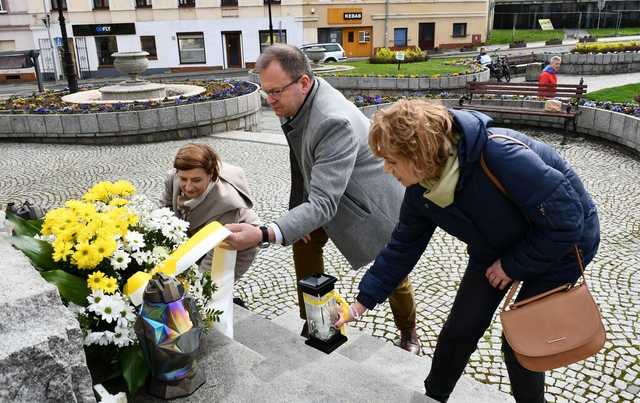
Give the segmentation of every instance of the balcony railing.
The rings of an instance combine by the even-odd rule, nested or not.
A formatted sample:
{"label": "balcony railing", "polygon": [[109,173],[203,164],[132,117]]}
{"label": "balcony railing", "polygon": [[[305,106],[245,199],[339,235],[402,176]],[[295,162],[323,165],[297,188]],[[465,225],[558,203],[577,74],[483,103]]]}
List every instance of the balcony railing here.
{"label": "balcony railing", "polygon": [[195,6],[196,0],[178,0],[178,6],[182,8],[196,7]]}

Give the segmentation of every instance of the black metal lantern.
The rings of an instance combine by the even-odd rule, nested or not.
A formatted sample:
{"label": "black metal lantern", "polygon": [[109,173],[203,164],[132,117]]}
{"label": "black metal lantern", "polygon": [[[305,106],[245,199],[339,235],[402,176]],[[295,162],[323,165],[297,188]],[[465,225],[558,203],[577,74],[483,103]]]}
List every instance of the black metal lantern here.
{"label": "black metal lantern", "polygon": [[162,273],[157,273],[149,282],[144,290],[143,304],[135,324],[135,330],[151,373],[148,389],[149,394],[166,400],[190,395],[206,382],[202,372],[198,370],[195,358],[200,346],[200,339],[202,331],[202,322],[193,299],[184,296],[184,288],[177,280]]}
{"label": "black metal lantern", "polygon": [[306,344],[318,349],[328,354],[348,340],[333,324],[338,320],[340,310],[338,306],[337,295],[334,289],[334,285],[337,279],[332,276],[324,274],[316,274],[299,281],[299,286],[302,290],[307,320],[308,330],[308,337]]}

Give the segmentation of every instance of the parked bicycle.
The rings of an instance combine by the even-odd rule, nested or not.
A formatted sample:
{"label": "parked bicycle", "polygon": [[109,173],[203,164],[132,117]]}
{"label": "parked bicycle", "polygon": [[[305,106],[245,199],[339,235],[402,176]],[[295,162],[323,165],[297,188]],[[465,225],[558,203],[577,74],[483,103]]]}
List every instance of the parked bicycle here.
{"label": "parked bicycle", "polygon": [[511,78],[511,74],[509,64],[506,56],[500,55],[488,66],[490,70],[490,77],[496,79],[496,81],[500,82],[504,79],[505,82],[510,82]]}

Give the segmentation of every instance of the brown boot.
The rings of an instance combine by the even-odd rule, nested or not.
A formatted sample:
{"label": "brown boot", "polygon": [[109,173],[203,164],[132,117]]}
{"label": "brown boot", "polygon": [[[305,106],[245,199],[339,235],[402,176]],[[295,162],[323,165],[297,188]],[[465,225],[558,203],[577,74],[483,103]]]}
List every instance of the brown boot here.
{"label": "brown boot", "polygon": [[421,345],[420,341],[417,336],[416,329],[414,326],[414,328],[400,331],[400,348],[401,348],[413,354],[417,355],[421,355]]}

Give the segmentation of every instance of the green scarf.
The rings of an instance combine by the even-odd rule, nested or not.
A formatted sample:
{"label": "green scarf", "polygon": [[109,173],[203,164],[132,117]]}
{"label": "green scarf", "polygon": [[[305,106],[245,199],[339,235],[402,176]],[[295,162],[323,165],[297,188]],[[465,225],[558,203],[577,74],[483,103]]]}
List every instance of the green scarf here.
{"label": "green scarf", "polygon": [[422,196],[431,201],[438,206],[442,208],[449,206],[453,203],[455,190],[459,177],[459,164],[457,148],[455,144],[449,157],[439,178],[421,180],[420,185],[427,189]]}

